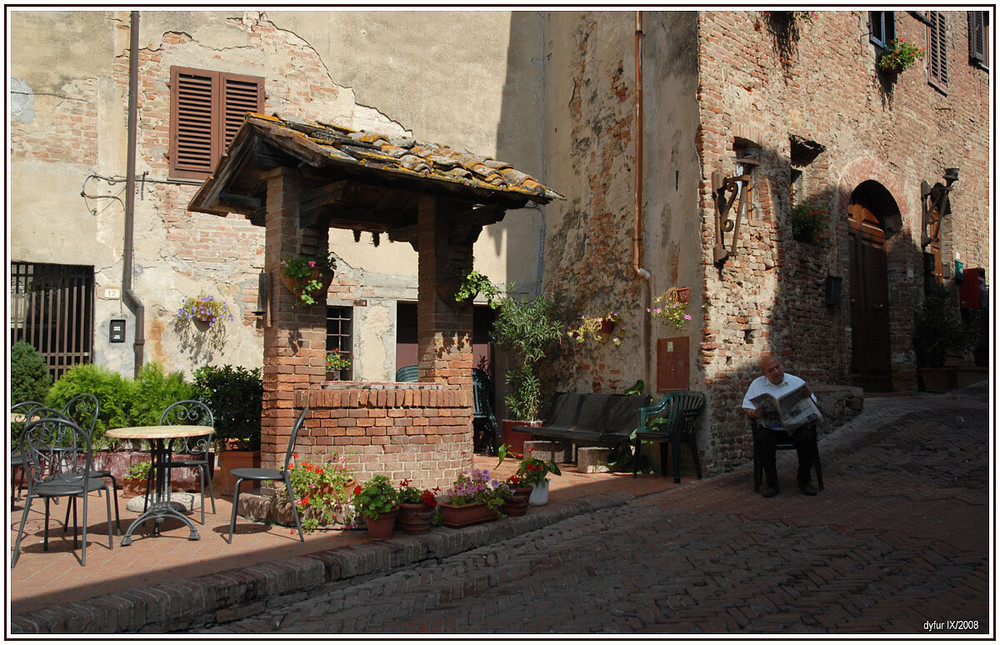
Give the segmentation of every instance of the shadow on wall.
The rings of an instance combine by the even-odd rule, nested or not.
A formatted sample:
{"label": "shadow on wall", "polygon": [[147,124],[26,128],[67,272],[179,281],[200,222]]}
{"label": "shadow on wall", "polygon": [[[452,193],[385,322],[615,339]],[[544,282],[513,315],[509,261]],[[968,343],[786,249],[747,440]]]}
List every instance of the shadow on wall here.
{"label": "shadow on wall", "polygon": [[205,322],[181,318],[175,318],[174,325],[174,331],[178,338],[179,349],[188,354],[189,357],[194,365],[201,365],[210,363],[223,353],[227,343],[225,328],[225,323],[220,322],[210,325]]}

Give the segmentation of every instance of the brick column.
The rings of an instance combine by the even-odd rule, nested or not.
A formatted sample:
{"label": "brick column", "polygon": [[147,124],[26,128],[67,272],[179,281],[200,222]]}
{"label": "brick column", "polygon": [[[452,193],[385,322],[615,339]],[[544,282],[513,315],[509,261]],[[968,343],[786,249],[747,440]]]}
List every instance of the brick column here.
{"label": "brick column", "polygon": [[460,308],[453,299],[455,288],[473,267],[473,243],[482,227],[477,227],[476,235],[469,235],[460,222],[456,222],[438,214],[434,199],[424,196],[420,203],[418,219],[418,311],[419,380],[471,387],[473,362],[472,343],[473,314],[471,304]]}
{"label": "brick column", "polygon": [[327,254],[327,231],[316,227],[301,228],[299,220],[299,184],[294,170],[282,168],[274,170],[268,177],[266,208],[265,269],[270,277],[269,314],[265,322],[264,338],[261,461],[262,467],[281,468],[293,424],[300,411],[294,404],[295,391],[320,386],[325,379],[326,319],[324,297],[310,307],[299,306],[299,299],[281,283],[280,264],[283,257],[301,254],[322,255]]}

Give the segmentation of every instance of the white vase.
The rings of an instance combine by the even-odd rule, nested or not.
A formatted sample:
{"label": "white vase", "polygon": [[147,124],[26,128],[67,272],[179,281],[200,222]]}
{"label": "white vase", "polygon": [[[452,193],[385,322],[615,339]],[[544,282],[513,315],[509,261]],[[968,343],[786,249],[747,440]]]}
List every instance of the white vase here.
{"label": "white vase", "polygon": [[529,499],[529,505],[539,506],[547,504],[549,495],[549,480],[547,479],[538,484],[531,483],[530,485],[532,489]]}

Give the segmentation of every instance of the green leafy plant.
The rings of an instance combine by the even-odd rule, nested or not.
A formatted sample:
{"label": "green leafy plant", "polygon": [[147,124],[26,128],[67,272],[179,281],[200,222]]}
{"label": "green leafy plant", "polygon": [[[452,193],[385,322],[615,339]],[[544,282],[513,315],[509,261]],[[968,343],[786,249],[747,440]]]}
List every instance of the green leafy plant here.
{"label": "green leafy plant", "polygon": [[375,519],[381,514],[390,512],[397,507],[397,492],[386,475],[375,475],[363,484],[355,487],[353,499],[355,509],[367,519]]}
{"label": "green leafy plant", "polygon": [[319,279],[322,273],[327,271],[331,272],[335,270],[337,265],[335,257],[332,253],[325,257],[317,256],[286,256],[282,262],[281,272],[295,285],[299,294],[300,306],[311,306],[317,302],[316,297],[324,288],[324,283]]}
{"label": "green leafy plant", "polygon": [[625,328],[621,324],[621,317],[618,311],[613,311],[603,316],[584,316],[580,318],[581,324],[577,327],[567,332],[568,336],[581,344],[585,342],[588,335],[596,342],[602,342],[606,333],[611,338],[611,342],[616,346],[620,346],[622,338],[625,334]]}
{"label": "green leafy plant", "polygon": [[[411,479],[405,479],[400,482],[399,487],[398,500],[400,503],[417,504],[422,504],[427,507],[437,507],[437,501],[433,491],[413,486]],[[435,487],[434,491],[440,490]]]}
{"label": "green leafy plant", "polygon": [[916,310],[913,340],[918,366],[933,368],[942,367],[949,352],[962,350],[969,345],[969,337],[959,315],[957,287],[945,285],[936,285]]}
{"label": "green leafy plant", "polygon": [[[552,297],[537,296],[529,299],[504,298],[500,303],[492,334],[492,338],[498,350],[511,353],[511,367],[504,376],[511,391],[505,398],[510,418],[518,420],[536,420],[542,404],[541,386],[536,371],[536,363],[545,357],[548,350],[563,338],[563,324],[559,311],[561,298],[557,295]],[[507,291],[514,289],[512,283]]]}
{"label": "green leafy plant", "polygon": [[292,485],[296,506],[301,518],[303,530],[311,532],[323,524],[329,524],[335,519],[337,512],[345,509],[353,489],[354,473],[349,463],[349,456],[335,453],[331,453],[331,461],[323,464],[318,464],[308,461],[298,462],[298,453],[293,455],[296,461],[290,465],[289,474]]}
{"label": "green leafy plant", "polygon": [[137,479],[144,480],[147,478],[151,468],[151,461],[138,461],[132,463],[125,472],[124,477],[126,479]]}
{"label": "green leafy plant", "polygon": [[492,478],[486,469],[474,469],[470,472],[461,472],[451,488],[444,493],[444,503],[455,506],[483,503],[491,510],[496,511],[502,515],[501,508],[506,501],[513,498],[513,492],[507,485],[500,481]]}
{"label": "green leafy plant", "polygon": [[653,319],[659,319],[673,325],[678,329],[682,328],[685,322],[691,320],[692,316],[687,313],[688,302],[680,302],[676,295],[676,289],[669,290],[664,294],[653,299],[654,306],[647,309],[647,313],[649,313]]}
{"label": "green leafy plant", "polygon": [[918,47],[902,39],[897,39],[890,42],[878,60],[878,65],[879,69],[889,71],[900,72],[910,67],[915,64],[917,60],[921,59],[924,55],[926,47]]}
{"label": "green leafy plant", "polygon": [[499,287],[492,283],[487,276],[473,270],[466,275],[455,294],[455,300],[458,302],[464,302],[471,303],[478,294],[482,294],[491,308],[496,309],[499,305],[501,293]]}
{"label": "green leafy plant", "polygon": [[196,297],[189,297],[184,301],[177,314],[178,318],[185,321],[192,320],[207,322],[210,328],[214,326],[216,322],[222,323],[226,320],[232,321],[233,317],[225,301],[217,300],[203,291]]}
{"label": "green leafy plant", "polygon": [[53,379],[49,373],[45,358],[35,347],[23,341],[18,341],[11,348],[10,358],[11,370],[11,403],[16,403],[24,401],[43,401],[52,385]]}
{"label": "green leafy plant", "polygon": [[350,367],[352,363],[353,355],[348,352],[343,352],[339,350],[334,350],[326,354],[326,369],[329,371],[346,369]]}
{"label": "green leafy plant", "polygon": [[260,450],[261,418],[263,387],[260,368],[248,370],[240,366],[225,365],[221,367],[215,366],[204,366],[194,371],[194,383],[197,390],[197,398],[208,405],[213,412],[215,420],[216,439],[220,441],[230,440],[245,450]]}
{"label": "green leafy plant", "polygon": [[811,201],[807,200],[793,206],[791,210],[791,219],[793,238],[797,241],[821,247],[825,245],[823,237],[827,224],[827,209]]}
{"label": "green leafy plant", "polygon": [[519,484],[540,484],[545,481],[549,473],[561,476],[561,471],[553,460],[544,460],[530,456],[534,449],[529,449],[529,456],[525,456],[511,452],[506,444],[502,444],[498,450],[498,468],[509,455],[521,459],[515,475]]}

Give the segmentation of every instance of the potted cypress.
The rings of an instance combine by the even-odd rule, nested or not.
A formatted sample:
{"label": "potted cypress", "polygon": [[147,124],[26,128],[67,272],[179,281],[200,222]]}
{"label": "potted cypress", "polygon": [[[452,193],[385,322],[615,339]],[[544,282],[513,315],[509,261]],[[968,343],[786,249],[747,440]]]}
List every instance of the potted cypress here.
{"label": "potted cypress", "polygon": [[967,336],[959,315],[957,288],[938,284],[925,298],[916,311],[913,340],[918,369],[924,390],[930,392],[945,392],[955,388],[957,372],[956,367],[946,365],[946,359],[950,353],[963,350],[967,343]]}

